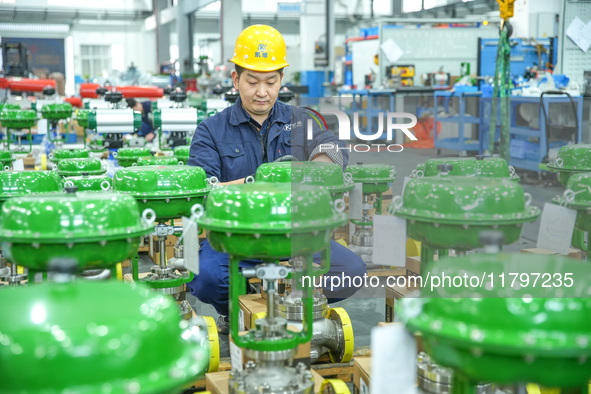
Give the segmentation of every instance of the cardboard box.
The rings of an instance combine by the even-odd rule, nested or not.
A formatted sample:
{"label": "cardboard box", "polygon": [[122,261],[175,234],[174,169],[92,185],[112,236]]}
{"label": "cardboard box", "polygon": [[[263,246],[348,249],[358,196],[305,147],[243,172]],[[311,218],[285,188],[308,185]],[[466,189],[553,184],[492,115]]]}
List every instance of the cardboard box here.
{"label": "cardboard box", "polygon": [[371,357],[355,357],[354,360],[353,372],[354,394],[370,394],[369,386],[370,388],[371,364]]}
{"label": "cardboard box", "polygon": [[206,385],[206,390],[212,394],[228,394],[229,392],[228,383],[230,371],[221,371],[223,372],[205,373]]}
{"label": "cardboard box", "polygon": [[[528,249],[523,249],[522,248],[521,253],[528,253],[544,255],[558,255],[558,253],[548,250],[540,248],[530,248]],[[567,257],[578,260],[581,260],[582,256],[581,257],[581,252],[579,249],[569,248],[569,252],[567,256]]]}
{"label": "cardboard box", "polygon": [[[228,386],[229,382],[229,377],[230,371],[224,371],[222,372],[208,373],[205,375],[206,383],[206,390],[213,394],[229,394],[229,388]],[[311,370],[313,376],[314,382],[314,393],[319,393],[323,381],[323,377],[315,371]]]}
{"label": "cardboard box", "polygon": [[267,300],[262,298],[261,294],[249,294],[240,296],[239,301],[240,310],[239,315],[239,327],[240,331],[249,330],[254,327],[254,322],[259,318],[263,317],[263,314],[267,312]]}
{"label": "cardboard box", "polygon": [[386,302],[385,318],[386,322],[390,322],[394,321],[394,316],[395,304],[396,300],[405,297],[414,291],[405,287],[395,286],[387,286],[386,289],[386,297],[385,304]]}

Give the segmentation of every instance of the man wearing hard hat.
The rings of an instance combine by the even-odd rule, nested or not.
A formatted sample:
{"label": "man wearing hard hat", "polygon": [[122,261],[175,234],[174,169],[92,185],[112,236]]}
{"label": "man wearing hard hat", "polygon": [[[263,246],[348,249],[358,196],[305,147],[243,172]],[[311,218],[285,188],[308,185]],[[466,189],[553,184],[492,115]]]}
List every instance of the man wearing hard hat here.
{"label": "man wearing hard hat", "polygon": [[[309,116],[303,109],[284,104],[277,100],[283,76],[283,68],[287,66],[285,41],[277,29],[264,25],[254,25],[243,30],[237,39],[232,59],[235,66],[232,76],[234,86],[239,92],[239,97],[235,103],[216,115],[201,122],[197,128],[192,140],[188,165],[201,166],[206,172],[208,177],[216,176],[222,184],[242,184],[249,175],[254,175],[259,165],[266,162],[289,160],[334,162],[346,168],[348,156],[344,143],[331,131],[314,122],[311,139],[306,129]],[[228,272],[229,258],[227,254],[213,250],[207,240],[200,247],[200,273],[188,286],[191,293],[204,303],[212,304],[221,316],[218,320],[218,330],[224,334],[228,334]],[[331,240],[330,261],[330,271],[325,275],[365,276],[366,268],[361,258],[340,244]],[[358,289],[342,286],[327,294],[334,301],[351,295]],[[254,266],[257,262],[243,260],[241,267]],[[316,255],[315,262],[319,262],[320,256]]]}

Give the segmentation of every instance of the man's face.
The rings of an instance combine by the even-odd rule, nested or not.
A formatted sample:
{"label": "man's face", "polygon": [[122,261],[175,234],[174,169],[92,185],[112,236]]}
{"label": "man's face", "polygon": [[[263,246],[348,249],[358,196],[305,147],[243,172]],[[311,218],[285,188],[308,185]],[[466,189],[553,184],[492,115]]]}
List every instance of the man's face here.
{"label": "man's face", "polygon": [[245,69],[239,77],[235,70],[232,74],[234,86],[239,92],[241,100],[244,107],[251,115],[259,116],[268,114],[277,99],[280,88],[283,75],[277,71],[267,72],[258,72]]}

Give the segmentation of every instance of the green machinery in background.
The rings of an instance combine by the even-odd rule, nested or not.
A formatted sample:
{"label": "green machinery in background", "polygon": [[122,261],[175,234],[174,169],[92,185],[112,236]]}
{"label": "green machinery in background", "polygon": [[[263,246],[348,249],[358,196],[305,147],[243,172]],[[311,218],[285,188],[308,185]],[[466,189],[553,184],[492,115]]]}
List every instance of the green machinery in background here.
{"label": "green machinery in background", "polygon": [[[234,185],[214,189],[207,198],[206,208],[197,210],[196,220],[199,226],[207,230],[209,242],[214,249],[230,254],[230,292],[229,296],[230,330],[234,343],[245,350],[245,355],[253,361],[249,362],[246,369],[232,374],[229,381],[229,392],[234,393],[257,393],[261,392],[286,393],[312,393],[314,379],[303,363],[290,368],[286,363],[293,358],[297,345],[310,341],[314,330],[314,301],[311,284],[301,279],[306,275],[313,275],[313,254],[327,248],[333,229],[345,225],[347,218],[342,206],[338,210],[329,193],[317,187],[284,183],[261,183]],[[245,293],[246,278],[257,277],[267,284],[267,315],[255,321],[255,328],[244,335],[239,335],[239,296]],[[289,270],[278,262],[291,256],[295,261],[291,272],[292,292],[301,297],[303,306],[302,331],[293,331],[287,327],[287,319],[277,316],[275,306],[276,292],[275,281],[287,278]],[[262,260],[260,264],[240,269],[239,262],[246,259]]]}
{"label": "green machinery in background", "polygon": [[113,153],[113,157],[117,159],[119,166],[124,167],[128,167],[136,165],[139,158],[146,157],[150,157],[152,154],[150,148],[132,147],[124,147],[126,148],[121,148],[116,152]]}
{"label": "green machinery in background", "polygon": [[553,202],[569,207],[578,211],[575,227],[571,243],[573,247],[581,249],[584,253],[583,260],[588,259],[589,243],[589,234],[590,230],[588,225],[583,225],[582,220],[588,220],[588,211],[591,207],[591,198],[590,193],[587,187],[591,186],[589,180],[589,176],[591,172],[591,145],[587,144],[578,144],[576,145],[569,145],[561,147],[555,161],[547,165],[547,169],[557,174],[558,181],[567,188],[563,195],[553,200]]}
{"label": "green machinery in background", "polygon": [[477,176],[455,176],[449,175],[453,168],[452,164],[439,164],[440,175],[436,176],[410,179],[405,188],[402,196],[395,196],[389,208],[390,213],[407,220],[407,237],[421,242],[421,263],[427,264],[434,259],[435,250],[439,250],[439,256],[448,254],[448,249],[454,249],[461,253],[481,247],[478,235],[481,231],[495,229],[503,233],[505,244],[511,244],[520,238],[523,223],[535,221],[540,216],[540,209],[531,205],[531,195],[524,193],[523,188],[516,182],[508,179]]}
{"label": "green machinery in background", "polygon": [[[35,110],[24,110],[18,109],[18,104],[11,108],[10,104],[6,104],[0,112],[0,123],[5,129],[4,138],[1,142],[5,147],[7,151],[11,150],[11,145],[13,136],[16,140],[16,146],[12,149],[18,153],[32,153],[32,139],[31,128],[35,126],[39,119]],[[28,140],[28,149],[22,145],[23,137]]]}
{"label": "green machinery in background", "polygon": [[63,103],[55,102],[57,103],[44,104],[40,111],[43,118],[48,120],[47,138],[50,142],[54,143],[57,148],[60,148],[64,143],[64,139],[61,135],[60,127],[60,123],[64,121],[64,129],[67,135],[69,131],[69,124],[67,121],[72,115],[73,110],[71,104],[67,103]]}
{"label": "green machinery in background", "polygon": [[111,91],[104,94],[105,99],[111,106],[111,108],[105,109],[95,109],[88,113],[88,128],[95,132],[91,135],[90,148],[93,151],[101,151],[106,149],[113,150],[117,150],[125,146],[123,135],[133,133],[141,127],[141,114],[130,108],[119,109],[118,104],[123,98],[122,92]]}
{"label": "green machinery in background", "polygon": [[182,145],[175,147],[175,148],[173,152],[174,157],[176,157],[179,161],[179,163],[186,165],[188,160],[190,156],[190,145]]}
{"label": "green machinery in background", "polygon": [[[525,382],[537,383],[545,387],[563,389],[563,393],[588,393],[588,383],[591,376],[591,335],[588,328],[588,317],[591,312],[591,299],[589,295],[591,269],[587,264],[556,255],[498,254],[503,236],[496,232],[481,234],[481,244],[485,245],[485,253],[445,259],[427,264],[423,279],[428,275],[441,277],[443,273],[452,277],[482,278],[484,272],[483,286],[469,286],[421,287],[421,298],[404,298],[397,306],[396,314],[411,332],[421,332],[423,347],[434,361],[453,370],[450,394],[467,394],[478,393],[483,381],[504,385],[517,385],[517,392],[525,392]],[[540,279],[536,282],[532,273],[538,273]],[[562,284],[556,286],[558,275]],[[514,279],[518,286],[511,284]],[[541,286],[545,282],[551,286]]]}
{"label": "green machinery in background", "polygon": [[0,152],[0,170],[7,171],[11,169],[12,169],[12,165],[16,158],[12,151],[7,150],[3,150],[1,151]]}
{"label": "green machinery in background", "polygon": [[90,111],[91,110],[85,109],[79,109],[75,112],[75,116],[74,119],[83,130],[83,145],[85,149],[87,146],[87,131],[89,127],[88,120],[88,115]]}
{"label": "green machinery in background", "polygon": [[59,175],[63,177],[80,176],[85,174],[88,175],[104,175],[107,171],[106,165],[101,160],[93,158],[73,158],[69,159],[63,159],[59,161],[54,169]]}
{"label": "green machinery in background", "polygon": [[150,157],[143,157],[139,158],[137,162],[137,166],[169,166],[182,164],[177,157],[173,156],[152,156]]}
{"label": "green machinery in background", "polygon": [[487,157],[481,155],[477,155],[473,158],[432,158],[423,163],[417,165],[411,176],[413,178],[436,176],[440,174],[440,164],[451,164],[453,168],[449,171],[449,175],[456,176],[469,176],[487,177],[501,179],[510,179],[518,182],[521,178],[515,173],[515,169],[507,163],[504,159]]}
{"label": "green machinery in background", "polygon": [[39,195],[12,198],[4,203],[1,214],[0,229],[3,250],[11,262],[28,266],[31,273],[37,271],[49,272],[44,283],[34,283],[31,275],[28,285],[2,289],[0,295],[4,308],[4,318],[0,322],[0,331],[9,340],[0,342],[0,365],[3,375],[0,391],[4,393],[49,391],[159,393],[179,389],[206,370],[209,359],[206,326],[180,320],[173,298],[153,292],[144,284],[130,284],[111,280],[91,282],[78,280],[74,274],[85,269],[110,267],[137,252],[139,236],[149,233],[155,228],[152,223],[141,218],[136,201],[132,197],[107,193],[76,193],[72,187],[67,194]]}
{"label": "green machinery in background", "polygon": [[376,214],[382,214],[382,195],[390,189],[392,183],[396,177],[396,171],[394,167],[386,164],[369,164],[357,163],[357,165],[349,165],[346,169],[346,173],[351,174],[352,182],[362,184],[362,204],[361,208],[362,212],[360,219],[351,219],[350,222],[355,225],[355,230],[351,238],[349,248],[361,257],[365,263],[371,265],[373,260],[373,218],[370,214],[370,209],[375,209]]}
{"label": "green machinery in background", "polygon": [[[60,177],[55,171],[4,171],[0,173],[0,207],[11,198],[25,196],[40,193],[50,193],[61,192]],[[27,276],[23,273],[19,273],[16,264],[12,264],[8,269],[4,255],[0,255],[0,280],[6,282],[10,285],[19,285]]]}
{"label": "green machinery in background", "polygon": [[[311,162],[276,162],[264,163],[258,167],[255,177],[257,185],[262,185],[266,183],[292,185],[296,188],[303,184],[326,190],[331,195],[332,199],[340,204],[344,204],[343,199],[344,193],[351,190],[354,186],[350,178],[344,176],[341,166],[333,163]],[[314,292],[313,297],[313,331],[310,354],[311,362],[315,363],[323,354],[328,353],[330,358],[334,362],[349,362],[352,356],[354,344],[353,329],[349,316],[343,308],[329,308],[326,297],[320,293]],[[304,314],[303,299],[296,289],[277,295],[274,306],[276,316],[286,319],[289,325],[301,327]],[[321,256],[321,264],[322,268],[313,272],[313,276],[318,276],[327,272],[330,264],[330,257],[329,248],[325,248]],[[290,269],[294,269],[293,265],[298,262],[294,260]]]}

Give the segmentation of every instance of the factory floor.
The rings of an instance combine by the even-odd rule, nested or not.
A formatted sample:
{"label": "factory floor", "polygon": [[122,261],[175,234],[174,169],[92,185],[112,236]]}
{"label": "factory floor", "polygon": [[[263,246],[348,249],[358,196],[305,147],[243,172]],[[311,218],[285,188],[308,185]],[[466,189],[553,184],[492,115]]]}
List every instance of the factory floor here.
{"label": "factory floor", "polygon": [[[385,319],[385,288],[362,288],[353,297],[331,305],[342,307],[346,310],[351,319],[354,332],[355,347],[370,346],[371,329]],[[438,155],[436,149],[406,149],[401,153],[380,152],[350,153],[349,163],[354,164],[359,162],[370,163],[393,164],[396,168],[398,176],[393,184],[393,196],[401,194],[405,175],[409,175],[416,165],[434,157],[458,157],[457,151],[443,151]],[[538,180],[537,173],[527,172],[516,169],[518,174],[521,178],[521,184],[526,192],[530,193],[533,198],[532,203],[540,208],[554,197],[564,191],[563,187],[557,183],[552,175],[548,176],[546,180]],[[503,251],[517,252],[525,248],[535,248],[539,224],[539,220],[524,225],[521,238],[517,243],[504,247]],[[198,315],[213,316],[217,321],[218,315],[212,306],[204,304],[188,293],[187,299]],[[220,335],[220,357],[229,357],[228,335]],[[140,272],[148,271],[152,263],[148,255],[142,255],[140,262]]]}

